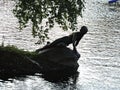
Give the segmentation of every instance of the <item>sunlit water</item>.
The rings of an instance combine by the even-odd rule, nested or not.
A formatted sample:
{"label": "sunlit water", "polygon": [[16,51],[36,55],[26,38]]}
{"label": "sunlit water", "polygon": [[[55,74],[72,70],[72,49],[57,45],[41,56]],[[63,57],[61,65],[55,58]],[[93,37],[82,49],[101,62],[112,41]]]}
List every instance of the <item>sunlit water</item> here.
{"label": "sunlit water", "polygon": [[[10,81],[6,81],[0,80],[0,90],[120,90],[120,7],[119,5],[115,6],[110,6],[107,4],[108,0],[86,0],[86,8],[84,12],[83,13],[83,18],[79,18],[78,23],[79,21],[78,27],[79,29],[82,25],[86,25],[88,27],[89,31],[81,41],[78,47],[77,48],[81,55],[81,57],[78,62],[80,66],[78,70],[79,74],[77,78],[78,79],[74,81],[73,77],[69,79],[68,83],[53,83],[48,81],[43,78],[40,77],[40,75],[34,76],[27,76],[23,78],[15,79],[10,79]],[[37,45],[33,44],[39,39],[36,39],[31,36],[31,32],[29,27],[25,29],[21,32],[19,32],[17,28],[18,28],[17,20],[14,16],[10,10],[12,10],[14,6],[14,2],[5,0],[1,0],[0,3],[0,43],[4,42],[5,45],[15,45],[20,48],[22,49],[29,50],[34,50],[42,46]],[[54,30],[50,32],[50,41],[54,40],[54,39],[68,34],[71,33],[70,31],[66,32],[60,31],[60,30],[56,25],[55,30]],[[57,32],[55,31],[58,30]]]}

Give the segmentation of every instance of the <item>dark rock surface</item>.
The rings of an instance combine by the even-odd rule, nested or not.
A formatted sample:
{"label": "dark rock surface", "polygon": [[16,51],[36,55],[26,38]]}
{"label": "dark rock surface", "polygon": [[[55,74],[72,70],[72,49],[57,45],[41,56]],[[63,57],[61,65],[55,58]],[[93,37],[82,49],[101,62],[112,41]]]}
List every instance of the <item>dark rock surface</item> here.
{"label": "dark rock surface", "polygon": [[71,49],[64,47],[55,47],[57,48],[52,48],[44,50],[39,52],[38,56],[35,58],[36,62],[40,63],[38,64],[43,64],[40,66],[44,65],[43,68],[44,72],[55,71],[60,71],[58,70],[65,72],[63,71],[71,70],[69,71],[74,71],[74,70],[76,71],[78,67],[79,66],[77,62],[79,58],[78,53],[76,55]]}
{"label": "dark rock surface", "polygon": [[55,47],[57,48],[52,48],[44,50],[38,53],[32,57],[28,55],[21,54],[13,51],[0,51],[0,78],[4,77],[8,77],[15,76],[31,74],[40,73],[52,75],[56,73],[63,75],[64,73],[68,74],[76,72],[79,66],[77,62],[79,58],[79,56],[76,56],[80,54],[75,54],[71,49],[64,47]]}
{"label": "dark rock surface", "polygon": [[12,76],[23,75],[37,72],[38,70],[37,64],[36,66],[32,61],[31,63],[30,59],[29,61],[27,57],[22,55],[22,54],[12,51],[0,51],[0,77],[11,77]]}

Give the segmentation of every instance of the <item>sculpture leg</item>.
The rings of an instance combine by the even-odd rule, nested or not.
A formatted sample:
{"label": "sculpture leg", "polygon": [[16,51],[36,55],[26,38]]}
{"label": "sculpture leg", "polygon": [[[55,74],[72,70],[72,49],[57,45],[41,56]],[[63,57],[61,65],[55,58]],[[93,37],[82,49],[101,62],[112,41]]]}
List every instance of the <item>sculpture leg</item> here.
{"label": "sculpture leg", "polygon": [[73,48],[74,53],[76,54],[77,58],[80,58],[80,55],[77,50],[75,46]]}

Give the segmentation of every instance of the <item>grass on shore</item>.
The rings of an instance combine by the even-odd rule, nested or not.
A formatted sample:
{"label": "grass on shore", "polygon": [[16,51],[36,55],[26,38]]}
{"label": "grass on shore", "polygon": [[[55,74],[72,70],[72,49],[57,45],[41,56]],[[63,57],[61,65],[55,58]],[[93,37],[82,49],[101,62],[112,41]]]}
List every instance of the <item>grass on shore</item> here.
{"label": "grass on shore", "polygon": [[12,46],[9,45],[7,46],[0,46],[0,52],[4,52],[15,53],[19,55],[23,55],[32,57],[38,53],[22,50],[24,49],[19,49],[15,46],[11,45]]}

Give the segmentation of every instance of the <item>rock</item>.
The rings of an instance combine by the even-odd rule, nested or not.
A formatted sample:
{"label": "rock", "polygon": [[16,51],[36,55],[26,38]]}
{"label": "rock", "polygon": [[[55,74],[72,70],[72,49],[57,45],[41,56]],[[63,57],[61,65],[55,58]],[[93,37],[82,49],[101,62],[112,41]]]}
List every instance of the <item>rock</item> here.
{"label": "rock", "polygon": [[56,75],[64,76],[62,75],[68,76],[72,73],[76,73],[76,72],[79,66],[77,62],[79,58],[79,54],[74,52],[70,49],[65,47],[54,47],[56,48],[52,48],[40,51],[39,53],[34,53],[36,54],[32,56],[29,54],[24,54],[21,52],[16,52],[13,50],[8,50],[0,49],[0,78],[7,78],[22,75],[26,75],[31,74],[40,73],[52,76],[58,74]]}
{"label": "rock", "polygon": [[77,52],[77,54],[73,52],[74,51],[66,47],[56,47],[54,48],[46,49],[39,52],[38,56],[34,59],[34,60],[43,66],[43,72],[53,72],[55,71],[60,72],[58,71],[62,72],[66,72],[66,71],[68,72],[70,72],[68,71],[73,72],[77,70],[79,66],[77,62],[79,58],[79,54]]}
{"label": "rock", "polygon": [[21,53],[13,52],[15,51],[10,51],[0,50],[0,78],[14,77],[15,76],[21,75],[34,74],[34,73],[39,71],[39,67],[28,59],[25,55],[24,57]]}

